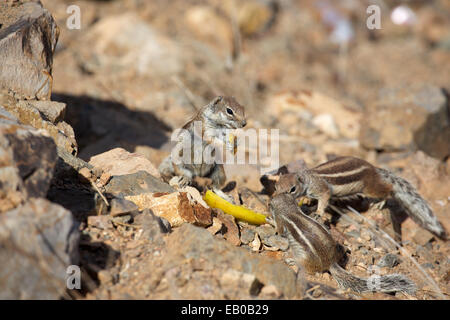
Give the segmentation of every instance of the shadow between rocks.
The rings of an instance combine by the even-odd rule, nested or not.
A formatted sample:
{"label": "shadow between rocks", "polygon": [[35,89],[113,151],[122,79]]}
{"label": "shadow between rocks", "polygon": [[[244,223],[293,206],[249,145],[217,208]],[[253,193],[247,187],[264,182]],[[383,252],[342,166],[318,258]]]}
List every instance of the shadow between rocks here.
{"label": "shadow between rocks", "polygon": [[61,93],[53,93],[51,100],[66,103],[66,110],[65,121],[73,127],[78,145],[79,149],[79,157],[84,160],[88,160],[92,156],[109,150],[117,147],[121,147],[133,153],[135,146],[144,145],[154,148],[159,148],[167,141],[172,129],[151,112],[136,111],[128,109],[124,104],[118,102],[99,99],[85,95],[77,96]]}

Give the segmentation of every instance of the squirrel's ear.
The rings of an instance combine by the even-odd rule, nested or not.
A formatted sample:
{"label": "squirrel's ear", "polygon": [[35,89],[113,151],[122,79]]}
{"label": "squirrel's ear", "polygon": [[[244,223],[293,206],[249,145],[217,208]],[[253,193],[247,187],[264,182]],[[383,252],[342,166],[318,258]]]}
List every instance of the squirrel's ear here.
{"label": "squirrel's ear", "polygon": [[213,100],[212,104],[215,105],[223,99],[223,97],[222,96],[218,96]]}

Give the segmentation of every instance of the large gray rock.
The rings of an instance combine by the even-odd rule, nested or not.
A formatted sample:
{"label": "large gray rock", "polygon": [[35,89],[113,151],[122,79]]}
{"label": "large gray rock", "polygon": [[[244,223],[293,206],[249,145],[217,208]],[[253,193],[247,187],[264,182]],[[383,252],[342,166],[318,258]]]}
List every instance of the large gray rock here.
{"label": "large gray rock", "polygon": [[443,159],[450,154],[450,132],[449,103],[447,97],[440,88],[429,85],[406,87],[382,90],[377,101],[367,107],[367,113],[363,120],[360,132],[360,142],[364,148],[391,151],[399,151],[419,149],[433,157]]}
{"label": "large gray rock", "polygon": [[167,246],[173,264],[182,263],[187,260],[206,261],[212,264],[214,269],[219,269],[234,270],[238,272],[253,275],[261,283],[266,286],[273,285],[286,297],[291,298],[302,294],[295,273],[286,265],[273,259],[254,255],[242,248],[238,248],[227,242],[213,237],[207,230],[187,224],[185,224],[178,228],[168,237]]}
{"label": "large gray rock", "polygon": [[150,174],[146,171],[141,170],[135,173],[124,175],[113,176],[109,182],[105,187],[106,192],[118,197],[137,195],[145,193],[152,193],[157,192],[166,193],[170,193],[176,191],[170,185],[156,178]]}
{"label": "large gray rock", "polygon": [[45,199],[34,198],[29,200],[26,204],[7,212],[0,214],[0,299],[57,299],[61,297],[66,288],[67,267],[78,263],[78,241],[79,237],[78,224],[73,218],[71,213],[60,205],[54,204]]}
{"label": "large gray rock", "polygon": [[9,2],[5,3],[3,1],[0,5],[0,59],[1,63],[0,82],[0,89],[7,89],[13,91],[18,97],[30,99],[50,99],[52,84],[52,71],[53,55],[59,34],[59,30],[53,18],[49,12],[43,8],[40,2],[13,3]]}

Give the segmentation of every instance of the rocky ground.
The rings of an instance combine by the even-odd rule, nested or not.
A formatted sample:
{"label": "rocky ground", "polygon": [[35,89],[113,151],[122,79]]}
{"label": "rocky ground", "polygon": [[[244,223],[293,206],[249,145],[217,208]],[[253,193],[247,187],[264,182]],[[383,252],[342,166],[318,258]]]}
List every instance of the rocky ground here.
{"label": "rocky ground", "polygon": [[[402,210],[391,200],[382,211],[365,200],[339,204],[340,212],[326,212],[325,223],[333,236],[346,250],[346,270],[368,278],[375,269],[376,274],[403,273],[419,286],[416,295],[371,293],[362,295],[340,289],[328,273],[308,275],[285,263],[289,256],[288,243],[268,224],[254,227],[203,203],[201,192],[191,187],[177,190],[161,180],[157,167],[170,150],[171,131],[182,126],[198,108],[218,94],[233,95],[246,109],[247,129],[279,129],[279,164],[315,166],[338,155],[353,155],[392,171],[411,182],[427,200],[446,229],[450,231],[450,5],[446,0],[410,1],[413,16],[400,26],[389,17],[397,1],[383,1],[380,31],[366,28],[368,1],[295,1],[287,0],[207,1],[181,0],[41,1],[45,10],[34,1],[10,1],[0,4],[0,184],[0,298],[89,299],[449,299],[450,290],[450,245],[422,229],[405,216],[401,226],[402,247],[395,246],[390,212]],[[260,159],[257,165],[226,165],[227,182],[235,181],[227,192],[236,202],[266,215],[269,196],[263,192],[260,170],[268,159]],[[68,265],[81,266],[81,290],[65,289]],[[74,3],[81,9],[81,29],[69,29],[67,8]],[[306,213],[315,208],[304,206]],[[348,210],[349,203],[357,212]]]}

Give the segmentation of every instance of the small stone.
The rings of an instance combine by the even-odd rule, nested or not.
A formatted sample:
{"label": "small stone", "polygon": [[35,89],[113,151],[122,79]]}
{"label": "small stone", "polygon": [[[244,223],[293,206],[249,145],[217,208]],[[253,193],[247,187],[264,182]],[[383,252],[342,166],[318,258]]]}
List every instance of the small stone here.
{"label": "small stone", "polygon": [[389,253],[382,257],[378,263],[378,266],[381,267],[385,267],[392,268],[396,266],[401,263],[401,260],[398,255],[390,253]]}
{"label": "small stone", "polygon": [[120,198],[115,198],[110,201],[111,210],[110,208],[110,215],[114,217],[127,214],[138,210],[138,206],[134,203],[128,200]]}
{"label": "small stone", "polygon": [[258,226],[255,231],[258,233],[261,239],[265,239],[275,234],[276,233],[275,228],[268,224],[263,224],[265,225]]}
{"label": "small stone", "polygon": [[281,295],[279,291],[276,286],[272,285],[266,285],[261,289],[260,296],[264,298],[271,299],[277,299],[281,297]]}
{"label": "small stone", "polygon": [[236,246],[238,246],[241,244],[239,232],[239,228],[236,223],[236,221],[234,217],[228,214],[223,213],[222,211],[218,211],[217,216],[218,219],[222,222],[225,227],[226,230],[224,234],[224,238],[231,243]]}
{"label": "small stone", "polygon": [[101,174],[99,179],[99,183],[100,187],[102,187],[106,185],[107,185],[111,178],[112,177],[110,173],[104,172],[102,173]]}
{"label": "small stone", "polygon": [[213,235],[214,235],[219,232],[222,228],[223,227],[223,223],[218,219],[219,218],[213,217],[213,222],[211,226],[207,228],[208,231]]}
{"label": "small stone", "polygon": [[[161,245],[164,243],[163,235],[170,232],[170,224],[168,224],[168,227],[164,224],[163,219],[153,214],[150,210],[146,209],[141,214],[137,215],[134,219],[134,223],[140,226],[142,233],[140,233],[139,238],[147,240],[154,244]],[[159,253],[154,252],[155,255],[159,255]]]}
{"label": "small stone", "polygon": [[64,118],[66,108],[66,104],[64,103],[53,101],[37,101],[30,100],[26,101],[22,101],[19,103],[26,103],[34,107],[39,110],[39,112],[43,115],[45,119],[53,123],[56,123],[63,120]]}
{"label": "small stone", "polygon": [[132,218],[132,216],[128,214],[126,215],[124,215],[113,217],[112,221],[117,222],[127,224],[131,222]]}
{"label": "small stone", "polygon": [[160,177],[159,171],[156,168],[150,161],[143,156],[139,154],[129,152],[121,148],[116,148],[90,158],[89,163],[95,167],[101,167],[104,171],[109,173],[113,176],[117,176],[135,173],[139,171],[145,171],[154,176],[158,178]]}
{"label": "small stone", "polygon": [[248,228],[242,228],[241,231],[241,242],[244,244],[248,244],[253,240],[255,236],[255,232],[252,230]]}
{"label": "small stone", "polygon": [[91,171],[86,167],[84,167],[78,171],[79,174],[86,179],[89,180],[91,179]]}
{"label": "small stone", "polygon": [[252,251],[258,252],[260,250],[261,246],[261,241],[259,236],[258,233],[255,233],[254,239],[249,245],[252,249]]}
{"label": "small stone", "polygon": [[312,123],[317,127],[324,133],[330,137],[333,138],[338,138],[339,136],[339,130],[337,126],[333,116],[330,114],[318,114],[312,121]]}
{"label": "small stone", "polygon": [[278,235],[273,235],[264,240],[263,239],[264,244],[265,244],[271,247],[279,249],[282,251],[286,251],[288,249],[289,245],[289,241],[285,238]]}
{"label": "small stone", "polygon": [[263,285],[261,283],[254,274],[245,273],[232,269],[225,272],[220,279],[220,283],[222,287],[236,287],[242,290],[247,291],[250,295],[257,296],[259,293]]}
{"label": "small stone", "polygon": [[96,228],[105,230],[113,227],[109,217],[104,215],[99,215],[101,216],[88,216],[87,221],[88,225]]}

